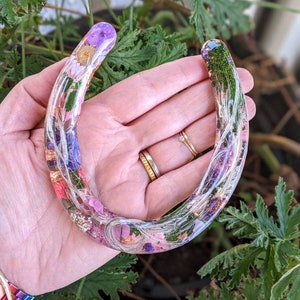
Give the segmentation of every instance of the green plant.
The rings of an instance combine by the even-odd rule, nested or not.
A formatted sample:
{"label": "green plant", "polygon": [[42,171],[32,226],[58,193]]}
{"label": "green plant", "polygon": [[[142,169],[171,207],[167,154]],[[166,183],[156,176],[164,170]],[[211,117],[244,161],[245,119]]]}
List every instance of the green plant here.
{"label": "green plant", "polygon": [[[157,11],[158,2],[153,0],[145,0],[144,5],[138,8],[128,7],[121,16],[116,16],[107,3],[107,8],[111,15],[111,19],[118,31],[118,43],[93,79],[86,98],[89,98],[121,80],[135,73],[181,57],[191,52],[196,53],[205,39],[218,37],[228,40],[234,35],[251,31],[251,23],[245,11],[251,3],[281,10],[286,8],[268,1],[224,0],[191,0],[192,10],[187,9],[180,0],[176,1],[164,0]],[[288,294],[291,300],[299,283],[299,236],[293,228],[299,227],[299,206],[290,207],[293,194],[284,192],[284,185],[281,180],[278,185],[276,203],[278,212],[276,221],[270,217],[261,197],[257,198],[256,212],[252,213],[243,202],[239,209],[228,207],[220,219],[235,236],[241,239],[244,243],[219,254],[199,271],[202,276],[209,274],[218,278],[221,283],[215,284],[215,288],[201,293],[197,299],[255,299],[272,297],[277,300]],[[1,32],[0,37],[0,102],[19,81],[70,54],[72,50],[72,42],[77,43],[81,37],[75,22],[72,18],[63,16],[61,7],[51,8],[57,10],[56,17],[49,21],[43,21],[39,14],[45,0],[1,0],[0,15]],[[40,299],[101,299],[98,290],[102,290],[112,299],[118,299],[117,288],[128,290],[135,281],[138,275],[129,269],[135,262],[135,257],[122,254],[101,268],[77,282],[59,291],[41,296]],[[45,36],[40,33],[39,28],[41,24],[55,25],[54,31]],[[88,28],[96,19],[87,7],[86,22]]]}
{"label": "green plant", "polygon": [[180,35],[175,33],[167,35],[160,25],[156,25],[142,29],[137,21],[137,16],[129,14],[126,10],[122,16],[117,19],[120,27],[118,34],[118,40],[116,45],[112,50],[102,65],[98,72],[98,77],[94,78],[94,82],[97,82],[97,89],[92,89],[92,93],[96,94],[102,91],[112,85],[140,71],[152,68],[166,62],[174,60],[185,55],[187,50],[186,44],[181,42]]}
{"label": "green plant", "polygon": [[299,240],[300,234],[299,230],[300,226],[300,206],[293,197],[293,190],[286,191],[286,186],[281,177],[275,189],[275,202],[276,214],[272,217],[262,197],[258,195],[256,201],[255,211],[251,212],[244,202],[240,202],[240,208],[230,207],[226,208],[219,218],[219,221],[226,224],[226,229],[232,231],[232,234],[242,242],[238,245],[218,255],[212,259],[200,269],[198,273],[203,277],[209,275],[221,283],[217,290],[202,291],[198,298],[192,298],[197,300],[204,299],[208,294],[210,299],[261,299],[265,300],[270,299],[274,300],[287,299],[297,299],[299,280],[300,258]]}
{"label": "green plant", "polygon": [[19,25],[22,20],[22,16],[23,17],[28,14],[37,13],[40,11],[41,7],[45,2],[44,0],[20,0],[16,1],[6,0],[2,0],[1,2],[0,24],[2,24],[7,28],[11,28],[16,26]]}
{"label": "green plant", "polygon": [[[246,1],[235,1],[221,0],[217,1],[211,0],[194,0],[192,3],[193,8],[191,16],[191,22],[195,27],[201,43],[203,43],[207,39],[220,36],[227,41],[233,34],[249,32],[250,31],[250,19],[244,12],[250,5],[250,3]],[[234,4],[234,11],[232,8]]]}
{"label": "green plant", "polygon": [[37,297],[36,298],[37,300],[48,299],[46,300],[68,299],[72,300],[89,299],[103,299],[99,294],[99,289],[106,295],[111,297],[111,299],[119,299],[118,290],[130,291],[131,285],[136,281],[138,274],[132,271],[131,267],[137,260],[136,256],[127,254],[120,254],[101,268],[63,289]]}

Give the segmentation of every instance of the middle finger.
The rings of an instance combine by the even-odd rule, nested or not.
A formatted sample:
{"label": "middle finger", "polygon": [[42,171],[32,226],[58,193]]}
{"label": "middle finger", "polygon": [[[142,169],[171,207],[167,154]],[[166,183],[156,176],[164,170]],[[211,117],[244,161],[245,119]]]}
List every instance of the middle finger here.
{"label": "middle finger", "polygon": [[[131,123],[129,125],[133,131],[141,150],[173,136],[184,128],[214,111],[214,103],[212,91],[210,87],[210,81],[206,80],[187,89],[176,95],[137,119]],[[201,94],[201,100],[199,101],[200,96]]]}

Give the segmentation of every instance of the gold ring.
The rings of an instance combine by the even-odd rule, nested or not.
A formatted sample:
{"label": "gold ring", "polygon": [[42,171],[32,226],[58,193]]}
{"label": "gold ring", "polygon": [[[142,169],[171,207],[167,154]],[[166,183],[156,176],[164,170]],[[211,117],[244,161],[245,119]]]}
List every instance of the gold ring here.
{"label": "gold ring", "polygon": [[194,157],[195,159],[199,154],[189,139],[186,133],[184,132],[186,131],[181,131],[179,134],[179,141],[183,143],[190,151]]}
{"label": "gold ring", "polygon": [[151,181],[153,181],[157,179],[160,175],[160,173],[158,168],[148,151],[144,150],[143,151],[139,153],[139,158],[143,165]]}

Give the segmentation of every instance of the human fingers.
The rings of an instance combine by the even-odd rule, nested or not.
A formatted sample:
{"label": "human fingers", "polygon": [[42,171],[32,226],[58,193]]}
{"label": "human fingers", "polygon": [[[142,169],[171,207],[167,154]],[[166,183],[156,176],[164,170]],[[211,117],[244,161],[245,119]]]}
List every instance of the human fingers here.
{"label": "human fingers", "polygon": [[[161,175],[178,168],[191,161],[196,156],[194,151],[197,153],[197,156],[201,155],[211,149],[215,142],[216,126],[216,116],[214,111],[213,111],[191,124],[187,127],[182,129],[182,131],[147,148],[147,151],[150,155],[154,163],[157,167]],[[253,118],[255,111],[255,105],[252,99],[246,96],[246,102],[249,114],[249,119]],[[180,133],[184,131],[184,136]],[[191,146],[195,150],[191,150]]]}
{"label": "human fingers", "polygon": [[184,200],[188,198],[199,184],[203,177],[208,167],[212,152],[212,150],[197,159],[184,165],[181,167],[173,170],[155,180],[148,185],[145,196],[145,203],[147,214],[146,219],[152,220],[168,212],[173,207],[177,205]]}
{"label": "human fingers", "polygon": [[183,130],[180,131],[167,139],[157,143],[147,148],[146,149],[154,163],[159,171],[161,176],[186,164],[193,160],[196,157],[195,152],[198,156],[205,152],[214,144],[216,128],[215,121],[215,114],[213,112],[198,120]]}
{"label": "human fingers", "polygon": [[[183,143],[179,141],[184,136],[177,133],[172,136],[148,147],[147,150],[150,156],[161,175],[180,167],[192,160],[196,153],[201,153],[206,151],[214,145],[216,126],[216,122],[215,124],[216,117],[214,112],[207,110],[208,114],[205,114],[192,124],[186,126],[184,133],[186,137]],[[249,91],[253,88],[253,79],[250,73],[244,69],[239,69],[239,75],[243,90],[245,93]],[[255,104],[252,99],[246,96],[246,103],[249,119],[252,119],[255,114]],[[191,112],[196,112],[196,107],[193,109],[187,99],[189,97],[184,97],[187,105]],[[204,98],[209,101],[214,97],[211,95],[204,95]],[[152,126],[152,131],[155,130],[155,126]],[[166,108],[165,112],[170,111]],[[171,126],[165,126],[167,129]]]}
{"label": "human fingers", "polygon": [[[94,97],[92,101],[101,101],[101,105],[107,106],[114,115],[117,121],[126,124],[137,118],[169,98],[173,95],[196,83],[209,78],[206,67],[201,56],[189,56],[172,62],[166,63],[155,68],[138,73],[118,83],[104,92],[99,96]],[[253,86],[253,81],[252,77],[248,71],[244,69],[239,69],[241,81],[245,82],[245,88],[244,92],[248,92]]]}
{"label": "human fingers", "polygon": [[169,138],[197,120],[202,118],[214,110],[214,98],[209,81],[205,80],[177,94],[167,101],[164,102],[131,123],[129,125],[135,134],[142,150],[154,144]]}
{"label": "human fingers", "polygon": [[246,105],[249,121],[251,121],[254,117],[256,113],[256,105],[252,98],[246,95],[245,97],[246,101]]}
{"label": "human fingers", "polygon": [[0,135],[3,135],[13,133],[23,133],[34,128],[45,114],[49,97],[55,81],[65,61],[63,60],[46,68],[39,73],[28,77],[24,79],[14,87],[1,104],[0,107]]}
{"label": "human fingers", "polygon": [[[182,130],[197,120],[202,118],[208,114],[215,110],[215,100],[210,81],[208,79],[200,82],[188,88],[165,101],[129,124],[133,129],[142,149],[146,148],[158,142],[166,139]],[[244,69],[239,69],[239,75],[244,94],[248,92],[253,88],[253,79],[250,73]],[[254,105],[253,101],[248,100],[249,113],[252,114]],[[250,119],[254,116],[250,115]]]}
{"label": "human fingers", "polygon": [[198,82],[202,81],[208,77],[205,65],[201,56],[191,56],[176,60],[136,74],[116,84],[102,93],[101,96],[95,97],[90,101],[101,101],[101,105],[106,106],[110,112],[114,115],[115,119],[121,123],[126,124],[130,122],[149,111],[159,104],[168,99],[175,94]]}
{"label": "human fingers", "polygon": [[254,80],[252,75],[247,69],[243,68],[237,68],[238,75],[240,80],[243,91],[245,94],[249,92],[253,89],[254,85]]}
{"label": "human fingers", "polygon": [[[187,199],[195,190],[204,177],[212,158],[213,151],[209,151],[198,158],[188,163],[183,163],[181,167],[177,165],[155,180],[148,185],[145,203],[148,212],[147,219],[153,219],[161,215],[165,214],[170,208],[175,206],[185,199]],[[178,165],[178,157],[174,157],[174,159]],[[212,132],[213,130],[209,127],[208,131]],[[208,123],[212,124],[212,122],[208,120]],[[192,134],[191,130],[188,134]],[[179,152],[179,157],[182,156]]]}

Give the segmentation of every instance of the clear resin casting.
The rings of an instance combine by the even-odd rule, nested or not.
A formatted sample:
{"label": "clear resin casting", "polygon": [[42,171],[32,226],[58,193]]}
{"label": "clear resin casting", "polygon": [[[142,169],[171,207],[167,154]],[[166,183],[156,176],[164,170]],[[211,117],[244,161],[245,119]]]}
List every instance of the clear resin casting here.
{"label": "clear resin casting", "polygon": [[102,204],[92,193],[85,178],[81,163],[76,128],[82,105],[89,83],[94,73],[116,42],[116,33],[113,27],[107,23],[98,23],[92,27],[73,52],[58,77],[53,89],[49,102],[45,125],[45,152],[51,180],[57,195],[61,199],[66,210],[76,225],[89,236],[98,242],[115,249],[130,253],[152,253],[170,250],[183,245],[191,240],[200,233],[212,222],[225,206],[237,185],[243,168],[248,146],[248,120],[244,98],[235,66],[228,50],[223,42],[218,40],[208,40],[202,48],[202,56],[207,64],[208,72],[214,90],[217,115],[217,132],[213,155],[206,173],[196,189],[178,208],[157,220],[145,221],[118,216],[107,210]]}

